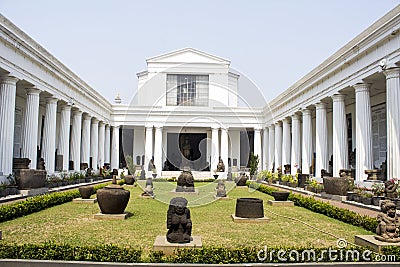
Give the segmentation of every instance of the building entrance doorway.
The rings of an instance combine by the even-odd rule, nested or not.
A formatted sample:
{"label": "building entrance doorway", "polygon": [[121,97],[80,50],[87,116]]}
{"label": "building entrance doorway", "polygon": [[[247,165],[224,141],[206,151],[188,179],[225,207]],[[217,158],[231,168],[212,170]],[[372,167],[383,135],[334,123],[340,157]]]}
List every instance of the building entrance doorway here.
{"label": "building entrance doorway", "polygon": [[171,171],[183,170],[185,166],[188,167],[192,170],[199,171],[205,171],[207,169],[208,165],[206,158],[207,150],[207,133],[167,133],[167,163],[166,167]]}

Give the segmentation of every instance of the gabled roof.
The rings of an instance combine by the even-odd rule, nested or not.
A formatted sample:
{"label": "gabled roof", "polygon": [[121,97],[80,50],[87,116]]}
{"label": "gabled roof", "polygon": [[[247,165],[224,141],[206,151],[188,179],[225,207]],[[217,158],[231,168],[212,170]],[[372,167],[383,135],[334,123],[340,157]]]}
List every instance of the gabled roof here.
{"label": "gabled roof", "polygon": [[203,63],[220,64],[224,64],[229,65],[230,61],[202,51],[196,49],[190,48],[185,48],[174,51],[146,59],[147,64],[150,63]]}

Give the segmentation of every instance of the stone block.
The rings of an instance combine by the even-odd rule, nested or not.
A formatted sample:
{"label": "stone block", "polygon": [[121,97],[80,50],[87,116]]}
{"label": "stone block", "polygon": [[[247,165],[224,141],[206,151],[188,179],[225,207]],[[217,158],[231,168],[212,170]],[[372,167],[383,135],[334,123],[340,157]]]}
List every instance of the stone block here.
{"label": "stone block", "polygon": [[232,214],[231,217],[233,221],[233,222],[240,223],[267,223],[269,220],[269,218],[264,216],[265,217],[259,218],[246,218],[238,217],[234,214]]}
{"label": "stone block", "polygon": [[294,202],[292,201],[282,201],[268,200],[268,205],[275,206],[294,206]]}
{"label": "stone block", "polygon": [[124,220],[128,218],[130,213],[126,212],[122,214],[108,214],[98,213],[94,215],[94,219],[103,220]]}
{"label": "stone block", "polygon": [[46,172],[45,170],[23,169],[18,169],[16,170],[15,171],[15,178],[19,189],[32,189],[41,188],[45,186],[46,176]]}
{"label": "stone block", "polygon": [[19,190],[19,191],[22,196],[33,196],[47,193],[48,192],[48,188],[46,187],[41,187],[43,188],[39,188],[29,189]]}
{"label": "stone block", "polygon": [[75,198],[74,200],[73,198],[73,203],[83,203],[92,204],[97,203],[97,198],[84,199],[82,198]]}
{"label": "stone block", "polygon": [[374,235],[356,235],[355,238],[355,244],[360,246],[367,247],[376,252],[379,253],[381,252],[382,247],[389,246],[400,246],[400,243],[396,243],[384,242],[377,240],[374,237]]}
{"label": "stone block", "polygon": [[333,200],[340,201],[342,202],[347,200],[347,196],[337,195],[329,194],[325,192],[321,192],[321,197],[327,199],[331,199]]}
{"label": "stone block", "polygon": [[161,251],[166,255],[172,255],[174,254],[174,250],[179,249],[185,249],[185,248],[189,249],[198,248],[202,248],[202,241],[200,236],[192,236],[193,240],[189,243],[171,243],[167,241],[166,236],[159,236],[161,235],[157,236],[153,246],[153,250],[156,251]]}

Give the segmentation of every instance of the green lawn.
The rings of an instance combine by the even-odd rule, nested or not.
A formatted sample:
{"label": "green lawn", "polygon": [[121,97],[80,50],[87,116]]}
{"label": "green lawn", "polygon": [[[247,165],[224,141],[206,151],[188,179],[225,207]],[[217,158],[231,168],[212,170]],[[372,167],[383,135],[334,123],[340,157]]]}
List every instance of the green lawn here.
{"label": "green lawn", "polygon": [[[267,201],[271,196],[245,188],[233,188],[233,184],[227,184],[229,200],[214,200],[216,183],[198,183],[199,195],[186,196],[189,201],[193,224],[193,235],[198,235],[202,237],[203,245],[210,246],[236,247],[241,246],[316,246],[320,247],[337,246],[335,238],[317,231],[297,221],[275,215],[270,212],[299,219],[319,229],[327,231],[350,242],[354,242],[354,234],[371,234],[360,228],[346,224],[299,207],[284,207],[268,206]],[[169,200],[175,195],[171,192],[175,187],[175,183],[159,182],[155,184],[156,199],[148,199],[140,198],[141,187],[125,187],[131,191],[131,198],[126,210],[134,215],[123,221],[102,221],[93,219],[93,215],[99,212],[98,204],[79,204],[71,202],[7,222],[0,223],[0,228],[3,232],[3,242],[10,243],[41,243],[45,241],[53,241],[59,243],[68,243],[76,245],[89,245],[110,243],[124,246],[141,247],[146,253],[152,248],[156,235],[166,235],[166,216]],[[236,197],[254,197],[263,199],[265,215],[271,219],[265,224],[233,223],[230,216],[235,212]],[[140,181],[142,187],[144,182]]]}

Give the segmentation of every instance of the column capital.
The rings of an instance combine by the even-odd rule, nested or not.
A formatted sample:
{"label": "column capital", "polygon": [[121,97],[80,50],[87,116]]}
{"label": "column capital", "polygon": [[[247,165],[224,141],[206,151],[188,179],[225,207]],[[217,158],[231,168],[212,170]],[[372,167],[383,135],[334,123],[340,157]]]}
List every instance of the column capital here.
{"label": "column capital", "polygon": [[114,130],[115,129],[118,129],[122,126],[118,125],[113,125]]}
{"label": "column capital", "polygon": [[46,97],[45,100],[46,98],[46,103],[52,104],[57,103],[59,99],[55,97],[51,96],[52,97]]}
{"label": "column capital", "polygon": [[110,128],[110,125],[109,124],[105,124],[106,131],[107,130],[111,129]]}
{"label": "column capital", "polygon": [[60,104],[61,110],[70,111],[71,111],[72,107],[71,105],[67,104],[62,104],[61,106]]}
{"label": "column capital", "polygon": [[161,126],[155,126],[155,128],[154,126],[155,130],[162,130],[163,127]]}
{"label": "column capital", "polygon": [[301,111],[304,117],[305,114],[306,115],[311,115],[312,111],[310,109],[306,108],[304,109],[301,110]]}
{"label": "column capital", "polygon": [[82,111],[78,109],[74,109],[72,112],[74,116],[77,116],[82,115],[83,112]]}
{"label": "column capital", "polygon": [[327,108],[327,104],[323,102],[319,102],[315,104],[315,106],[317,110],[320,109],[326,109]]}
{"label": "column capital", "polygon": [[18,78],[11,76],[10,76],[4,75],[6,76],[1,76],[1,82],[4,83],[5,83],[13,85],[17,85],[16,84],[19,80]]}
{"label": "column capital", "polygon": [[84,113],[83,116],[83,120],[91,120],[92,116],[91,117],[88,113]]}
{"label": "column capital", "polygon": [[290,124],[290,122],[289,117],[286,117],[282,119],[282,123],[286,123]]}
{"label": "column capital", "polygon": [[105,122],[103,121],[99,121],[99,125],[100,127],[105,126]]}
{"label": "column capital", "polygon": [[275,124],[276,128],[278,125],[278,127],[282,126],[282,121],[279,121],[275,122]]}
{"label": "column capital", "polygon": [[211,130],[213,131],[217,131],[221,128],[218,126],[211,126]]}
{"label": "column capital", "polygon": [[369,91],[371,84],[367,83],[358,83],[354,85],[353,86],[355,90],[355,93],[367,91]]}
{"label": "column capital", "polygon": [[331,96],[331,97],[334,103],[335,102],[341,102],[345,100],[345,95],[343,94],[338,93]]}
{"label": "column capital", "polygon": [[258,126],[257,126],[253,128],[254,130],[254,132],[260,132],[262,128]]}
{"label": "column capital", "polygon": [[26,95],[38,95],[43,91],[39,89],[34,87],[29,87],[31,88],[26,88],[25,91],[26,91]]}
{"label": "column capital", "polygon": [[300,118],[301,117],[297,114],[293,114],[292,116],[291,114],[292,121],[295,120],[299,120]]}
{"label": "column capital", "polygon": [[268,127],[268,128],[273,129],[275,128],[275,124],[270,124]]}
{"label": "column capital", "polygon": [[97,118],[93,117],[92,120],[92,124],[99,124],[99,120]]}
{"label": "column capital", "polygon": [[390,68],[385,70],[384,73],[386,76],[387,81],[388,79],[395,78],[399,79],[400,77],[400,68],[398,67],[394,67],[396,68]]}

